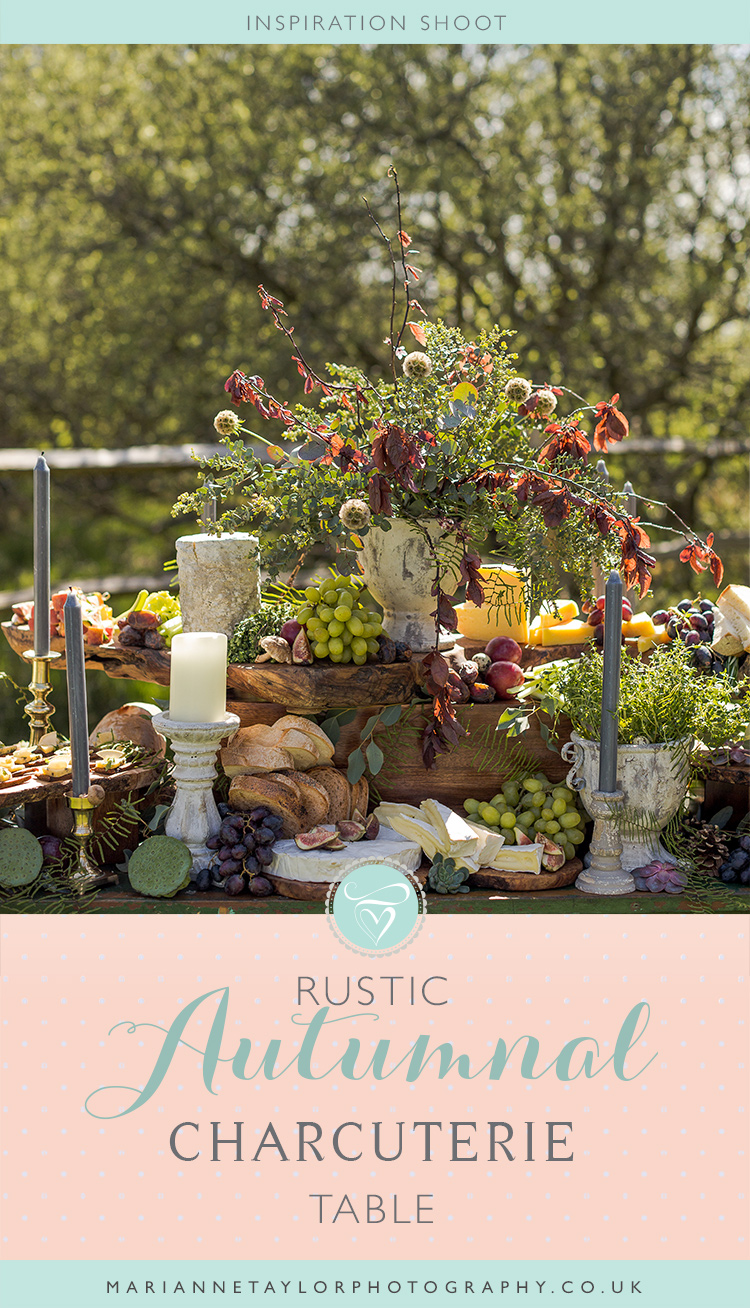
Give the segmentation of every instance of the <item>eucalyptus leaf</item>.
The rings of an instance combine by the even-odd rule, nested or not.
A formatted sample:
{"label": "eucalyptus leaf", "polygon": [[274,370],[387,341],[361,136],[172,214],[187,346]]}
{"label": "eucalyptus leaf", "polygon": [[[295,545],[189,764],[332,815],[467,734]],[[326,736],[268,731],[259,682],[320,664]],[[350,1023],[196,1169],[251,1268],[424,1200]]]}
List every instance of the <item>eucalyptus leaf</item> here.
{"label": "eucalyptus leaf", "polygon": [[340,737],[340,723],[338,718],[334,716],[326,719],[320,724],[321,728],[325,733],[333,745],[337,744]]}
{"label": "eucalyptus leaf", "polygon": [[396,723],[402,714],[402,705],[390,705],[383,709],[380,715],[380,723],[384,726],[390,726]]}
{"label": "eucalyptus leaf", "polygon": [[372,739],[368,745],[366,751],[367,763],[372,774],[377,775],[382,768],[384,761],[384,753]]}
{"label": "eucalyptus leaf", "polygon": [[365,756],[361,748],[357,748],[349,757],[347,771],[347,779],[352,784],[356,784],[361,778],[365,772],[366,764]]}

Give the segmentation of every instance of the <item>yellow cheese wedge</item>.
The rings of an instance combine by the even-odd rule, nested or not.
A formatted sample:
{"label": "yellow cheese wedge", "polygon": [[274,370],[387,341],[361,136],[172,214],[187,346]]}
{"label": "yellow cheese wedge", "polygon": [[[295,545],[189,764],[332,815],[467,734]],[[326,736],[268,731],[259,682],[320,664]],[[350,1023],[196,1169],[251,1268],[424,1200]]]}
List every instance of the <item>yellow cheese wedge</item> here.
{"label": "yellow cheese wedge", "polygon": [[542,632],[542,646],[547,647],[568,644],[583,644],[594,636],[594,629],[585,622],[577,620],[561,625],[544,628]]}
{"label": "yellow cheese wedge", "polygon": [[538,616],[534,621],[539,623],[543,629],[568,623],[579,617],[578,605],[573,600],[559,600],[557,606],[558,611],[556,615],[552,605],[543,605]]}
{"label": "yellow cheese wedge", "polygon": [[495,636],[509,636],[522,645],[528,643],[528,621],[524,599],[522,577],[517,569],[500,565],[487,565],[480,568],[480,575],[484,584],[485,602],[480,608],[469,602],[456,606],[459,632],[465,637],[486,643]]}
{"label": "yellow cheese wedge", "polygon": [[653,637],[654,643],[668,643],[670,638],[668,634],[666,624],[657,624],[655,627],[655,633]]}
{"label": "yellow cheese wedge", "polygon": [[653,638],[656,633],[655,625],[650,615],[644,612],[635,614],[629,621],[623,622],[622,626],[623,634],[627,637],[643,637],[648,636]]}
{"label": "yellow cheese wedge", "polygon": [[655,646],[655,641],[653,637],[647,636],[637,638],[637,650],[639,654],[644,653]]}
{"label": "yellow cheese wedge", "polygon": [[539,619],[535,619],[529,626],[529,634],[527,643],[531,646],[538,646],[542,644],[542,627]]}

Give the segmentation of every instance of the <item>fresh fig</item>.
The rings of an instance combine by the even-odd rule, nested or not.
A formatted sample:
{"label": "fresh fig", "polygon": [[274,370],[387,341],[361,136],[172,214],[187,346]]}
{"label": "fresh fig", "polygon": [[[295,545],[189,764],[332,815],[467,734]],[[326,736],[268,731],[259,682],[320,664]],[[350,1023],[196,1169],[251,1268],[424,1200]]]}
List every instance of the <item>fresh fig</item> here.
{"label": "fresh fig", "polygon": [[292,662],[299,665],[310,664],[314,661],[308,637],[305,629],[301,628],[294,640],[292,647]]}
{"label": "fresh fig", "polygon": [[377,642],[379,646],[379,652],[376,656],[377,663],[390,664],[396,660],[396,646],[394,641],[388,636],[382,634],[377,637]]}
{"label": "fresh fig", "polygon": [[283,624],[279,633],[280,637],[288,642],[292,647],[303,625],[295,620],[289,620]]}
{"label": "fresh fig", "polygon": [[394,642],[397,662],[407,663],[411,661],[413,654],[411,647],[405,642],[401,641]]}
{"label": "fresh fig", "polygon": [[474,685],[478,679],[479,675],[479,669],[477,663],[473,660],[467,660],[458,668],[458,675],[464,683],[470,686]]}
{"label": "fresh fig", "polygon": [[525,845],[530,845],[534,843],[524,831],[519,826],[514,828],[515,843],[520,846]]}
{"label": "fresh fig", "polygon": [[379,833],[380,827],[379,820],[373,812],[366,820],[365,837],[367,840],[371,841],[376,839]]}
{"label": "fresh fig", "polygon": [[336,840],[329,843],[325,848],[332,850],[342,850],[346,848],[346,843],[340,839],[336,838]]}
{"label": "fresh fig", "polygon": [[[166,642],[157,629],[150,629],[145,632],[144,643],[146,648],[159,649],[166,648]],[[96,643],[89,639],[91,628],[87,634],[87,640],[89,644]]]}
{"label": "fresh fig", "polygon": [[352,820],[344,820],[336,823],[336,828],[339,835],[345,842],[355,842],[363,838],[365,834],[365,827],[362,823]]}
{"label": "fresh fig", "polygon": [[351,816],[351,820],[361,824],[365,827],[366,825],[366,818],[362,814],[359,809],[355,807],[354,811]]}
{"label": "fresh fig", "polygon": [[492,703],[495,699],[495,692],[486,682],[477,681],[470,687],[470,695],[472,700],[477,703]]}
{"label": "fresh fig", "polygon": [[135,647],[143,647],[144,643],[144,632],[126,624],[117,634],[117,643],[122,647],[128,648]]}
{"label": "fresh fig", "polygon": [[538,832],[535,843],[543,845],[544,851],[542,855],[542,866],[549,871],[556,871],[563,867],[566,860],[564,850],[547,836]]}
{"label": "fresh fig", "polygon": [[158,628],[159,624],[159,619],[156,613],[146,609],[142,609],[128,614],[127,621],[128,626],[137,630],[144,631]]}
{"label": "fresh fig", "polygon": [[[335,830],[331,830],[323,826],[317,826],[310,831],[297,834],[294,838],[299,849],[308,850],[329,847],[343,847]],[[334,840],[338,842],[338,846],[333,845]]]}

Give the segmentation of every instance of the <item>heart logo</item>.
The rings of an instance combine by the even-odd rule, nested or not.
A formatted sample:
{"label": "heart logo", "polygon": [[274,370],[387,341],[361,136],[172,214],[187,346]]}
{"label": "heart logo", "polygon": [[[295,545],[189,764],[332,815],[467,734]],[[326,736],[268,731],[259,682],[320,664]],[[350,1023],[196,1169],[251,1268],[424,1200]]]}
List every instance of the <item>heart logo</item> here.
{"label": "heart logo", "polygon": [[395,909],[389,906],[385,908],[377,915],[373,909],[360,903],[355,910],[355,917],[360,927],[376,947],[393,924],[396,916]]}

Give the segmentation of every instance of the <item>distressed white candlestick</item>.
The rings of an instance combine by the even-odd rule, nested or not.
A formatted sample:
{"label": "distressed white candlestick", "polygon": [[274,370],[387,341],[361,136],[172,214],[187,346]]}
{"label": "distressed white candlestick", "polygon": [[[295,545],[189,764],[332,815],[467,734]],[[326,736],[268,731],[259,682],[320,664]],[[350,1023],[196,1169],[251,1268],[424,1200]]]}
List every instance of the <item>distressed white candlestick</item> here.
{"label": "distressed white candlestick", "polygon": [[260,609],[260,558],[258,537],[239,532],[219,535],[199,534],[179,538],[176,543],[183,631],[189,633],[205,631],[222,632],[230,637],[240,621]]}
{"label": "distressed white candlestick", "polygon": [[223,719],[226,704],[227,636],[214,631],[174,635],[171,646],[170,697],[169,715],[171,720],[192,723],[213,723]]}
{"label": "distressed white candlestick", "polygon": [[233,737],[239,726],[239,717],[228,712],[215,722],[177,721],[162,712],[153,718],[154,727],[171,741],[174,758],[173,777],[176,789],[175,798],[166,819],[165,833],[182,841],[192,853],[194,871],[206,866],[212,856],[205,843],[220,830],[221,820],[213,795],[213,786],[216,776],[216,753],[222,741]]}

